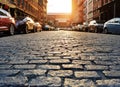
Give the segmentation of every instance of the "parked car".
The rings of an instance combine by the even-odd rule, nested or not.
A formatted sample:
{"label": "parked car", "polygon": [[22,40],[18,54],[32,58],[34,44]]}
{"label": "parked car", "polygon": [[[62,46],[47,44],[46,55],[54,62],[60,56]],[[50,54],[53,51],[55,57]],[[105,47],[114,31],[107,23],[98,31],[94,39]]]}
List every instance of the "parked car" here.
{"label": "parked car", "polygon": [[21,16],[21,18],[17,20],[16,25],[17,30],[20,34],[22,32],[26,34],[30,32],[28,31],[35,32],[34,25],[35,23],[32,18],[28,17],[23,18],[25,17],[22,18]]}
{"label": "parked car", "polygon": [[110,20],[109,19],[106,23],[105,21],[103,31],[105,33],[107,33],[120,34],[120,18],[114,18]]}
{"label": "parked car", "polygon": [[82,29],[82,31],[87,32],[88,32],[88,23],[87,22],[83,22]]}
{"label": "parked car", "polygon": [[92,32],[99,33],[103,32],[104,21],[97,20],[94,20],[90,21],[90,22],[88,26],[88,31]]}
{"label": "parked car", "polygon": [[35,32],[41,31],[40,32],[42,31],[42,27],[40,23],[39,22],[35,22],[34,24],[34,28]]}
{"label": "parked car", "polygon": [[0,32],[3,32],[8,34],[9,35],[14,35],[15,33],[15,21],[13,17],[6,11],[0,8]]}
{"label": "parked car", "polygon": [[51,26],[46,24],[47,25],[43,25],[43,30],[50,30]]}
{"label": "parked car", "polygon": [[75,31],[80,31],[81,29],[81,24],[76,25],[72,26],[72,30]]}

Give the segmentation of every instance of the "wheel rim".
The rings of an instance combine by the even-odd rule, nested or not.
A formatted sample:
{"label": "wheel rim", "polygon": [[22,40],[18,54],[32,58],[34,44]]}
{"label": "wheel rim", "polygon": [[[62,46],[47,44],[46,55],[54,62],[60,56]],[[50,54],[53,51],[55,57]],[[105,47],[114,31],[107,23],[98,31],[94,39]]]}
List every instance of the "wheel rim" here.
{"label": "wheel rim", "polygon": [[107,34],[108,32],[107,28],[106,30],[105,28],[104,33]]}
{"label": "wheel rim", "polygon": [[25,31],[26,35],[28,32],[28,26],[26,26]]}
{"label": "wheel rim", "polygon": [[10,31],[9,29],[10,35],[14,35],[14,27],[11,23],[10,27]]}

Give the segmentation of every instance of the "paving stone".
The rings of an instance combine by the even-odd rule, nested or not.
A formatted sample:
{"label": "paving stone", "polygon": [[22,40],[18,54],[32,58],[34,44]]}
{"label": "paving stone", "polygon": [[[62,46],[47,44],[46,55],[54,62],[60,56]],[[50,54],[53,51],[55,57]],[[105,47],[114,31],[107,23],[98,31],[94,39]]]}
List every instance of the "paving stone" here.
{"label": "paving stone", "polygon": [[12,68],[12,65],[0,65],[0,70],[5,69],[10,69],[11,66]]}
{"label": "paving stone", "polygon": [[48,52],[48,54],[61,54],[61,52]]}
{"label": "paving stone", "polygon": [[115,63],[111,61],[95,61],[94,60],[95,64],[100,65],[115,65]]}
{"label": "paving stone", "polygon": [[30,86],[34,87],[32,86],[42,87],[46,86],[53,87],[60,87],[61,85],[61,78],[57,77],[50,77],[40,76],[42,77],[38,77],[34,79],[33,79],[29,82],[29,86],[32,87]]}
{"label": "paving stone", "polygon": [[120,61],[118,60],[114,61],[114,62],[116,65],[120,65]]}
{"label": "paving stone", "polygon": [[14,68],[17,69],[33,69],[37,66],[33,64],[27,64],[25,65],[14,65]]}
{"label": "paving stone", "polygon": [[2,60],[0,60],[0,64],[5,64],[9,61]]}
{"label": "paving stone", "polygon": [[62,58],[65,59],[74,59],[70,56],[67,57],[68,56],[66,56]]}
{"label": "paving stone", "polygon": [[71,77],[73,75],[73,71],[69,70],[50,70],[48,73],[48,75],[52,76],[61,77]]}
{"label": "paving stone", "polygon": [[0,70],[0,76],[13,76],[19,73],[20,70]]}
{"label": "paving stone", "polygon": [[44,57],[44,59],[52,59],[50,60],[55,59],[61,59],[61,57]]}
{"label": "paving stone", "polygon": [[65,78],[64,87],[96,87],[93,81],[88,79],[77,80],[75,79]]}
{"label": "paving stone", "polygon": [[81,78],[90,79],[88,78],[97,79],[101,77],[96,73],[98,72],[92,71],[76,71],[75,73],[75,77],[77,78]]}
{"label": "paving stone", "polygon": [[55,64],[59,64],[70,63],[70,60],[68,59],[56,59],[54,60],[50,60],[50,63]]}
{"label": "paving stone", "polygon": [[92,61],[96,59],[96,57],[91,55],[82,55],[80,56],[82,61],[83,60],[86,61],[84,60],[88,61]]}
{"label": "paving stone", "polygon": [[38,69],[51,70],[55,70],[60,69],[60,66],[58,65],[40,65],[39,64]]}
{"label": "paving stone", "polygon": [[24,59],[29,60],[34,60],[32,59],[36,60],[34,59],[38,60],[41,59],[42,61],[43,57],[39,56],[41,57],[37,57],[34,55],[28,55],[24,57],[26,58]]}
{"label": "paving stone", "polygon": [[82,64],[83,65],[92,64],[91,61],[87,61],[79,60],[73,60],[72,63],[75,64]]}
{"label": "paving stone", "polygon": [[18,76],[16,77],[8,77],[0,78],[0,84],[4,87],[16,87],[14,86],[19,87],[17,86],[21,87],[19,86],[25,86],[26,84],[27,78],[22,76]]}
{"label": "paving stone", "polygon": [[24,64],[28,63],[28,60],[20,60],[14,59],[16,60],[12,60],[7,64]]}
{"label": "paving stone", "polygon": [[[21,75],[26,78],[27,76],[27,80],[20,82],[21,87],[24,87],[24,85],[29,87],[28,82],[30,86],[37,87],[35,86],[42,87],[50,87],[48,86],[54,87],[58,86],[59,87],[79,86],[87,87],[89,83],[88,87],[91,87],[91,84],[93,84],[97,85],[101,87],[102,86],[106,87],[107,85],[104,84],[108,83],[105,80],[109,81],[112,83],[113,78],[115,80],[113,82],[117,84],[118,85],[109,85],[107,86],[119,87],[119,80],[115,81],[117,79],[119,79],[120,77],[119,73],[120,69],[119,67],[120,63],[120,40],[119,35],[111,35],[101,34],[91,33],[81,32],[67,31],[63,31],[59,30],[61,31],[45,31],[36,33],[22,34],[16,35],[9,37],[4,36],[0,37],[0,78],[6,80],[7,78],[16,78]],[[4,81],[0,83],[0,87],[20,87],[17,85],[18,86],[12,86],[10,85],[15,83],[15,84],[20,81],[13,82],[9,80],[12,80],[10,79],[9,79],[8,83],[10,83],[8,85],[4,85]],[[106,82],[102,84],[101,80],[105,81]],[[53,77],[57,75],[56,79]],[[98,85],[98,80],[100,80],[99,84]],[[50,77],[45,77],[47,76],[52,76]],[[50,78],[50,80],[47,79]]]}
{"label": "paving stone", "polygon": [[108,70],[109,69],[108,66],[100,65],[85,65],[86,69],[89,70],[95,71],[104,70]]}
{"label": "paving stone", "polygon": [[78,64],[63,64],[62,67],[66,69],[83,69],[83,66]]}
{"label": "paving stone", "polygon": [[116,70],[120,71],[120,65],[112,65],[114,66],[109,66],[110,68],[110,70]]}
{"label": "paving stone", "polygon": [[35,69],[33,70],[25,70],[21,72],[26,76],[34,76],[41,75],[45,75],[46,71],[46,70]]}
{"label": "paving stone", "polygon": [[120,71],[103,71],[103,73],[104,73],[106,77],[111,77],[112,78],[113,77],[120,78]]}
{"label": "paving stone", "polygon": [[105,80],[97,80],[96,83],[97,83],[97,87],[120,87],[120,79],[107,79]]}
{"label": "paving stone", "polygon": [[30,60],[29,63],[36,64],[44,64],[48,62],[48,60]]}

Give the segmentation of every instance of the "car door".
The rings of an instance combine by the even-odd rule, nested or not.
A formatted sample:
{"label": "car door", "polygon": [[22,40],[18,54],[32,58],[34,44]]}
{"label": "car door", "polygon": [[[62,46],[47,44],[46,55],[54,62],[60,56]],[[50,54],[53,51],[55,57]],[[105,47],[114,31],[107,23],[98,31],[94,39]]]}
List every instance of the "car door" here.
{"label": "car door", "polygon": [[110,32],[114,32],[115,31],[115,27],[116,25],[114,21],[116,20],[114,19],[110,19],[112,20],[108,21],[107,25],[106,23],[108,31]]}
{"label": "car door", "polygon": [[9,26],[8,22],[9,24],[9,19],[7,15],[4,13],[0,11],[0,31],[3,31],[8,30],[8,24]]}
{"label": "car door", "polygon": [[115,24],[114,28],[116,33],[120,33],[120,19],[116,19],[114,22]]}

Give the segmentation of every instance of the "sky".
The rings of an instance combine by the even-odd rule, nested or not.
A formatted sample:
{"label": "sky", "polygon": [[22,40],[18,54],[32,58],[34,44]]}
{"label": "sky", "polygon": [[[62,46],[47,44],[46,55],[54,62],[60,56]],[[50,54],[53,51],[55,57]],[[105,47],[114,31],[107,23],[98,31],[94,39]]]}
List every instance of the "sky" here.
{"label": "sky", "polygon": [[72,5],[72,0],[48,0],[47,9],[47,13],[71,13]]}

